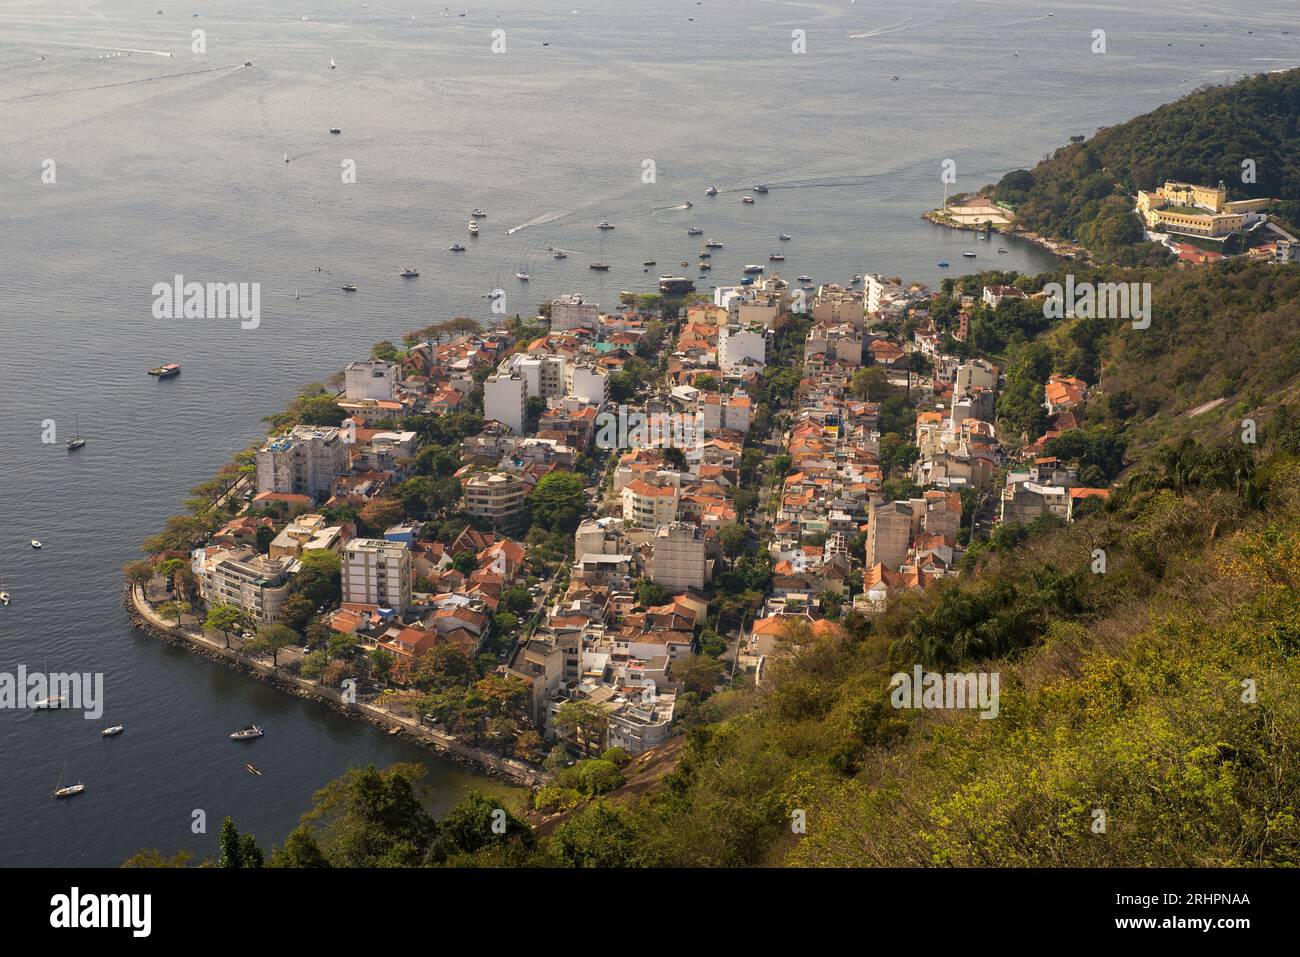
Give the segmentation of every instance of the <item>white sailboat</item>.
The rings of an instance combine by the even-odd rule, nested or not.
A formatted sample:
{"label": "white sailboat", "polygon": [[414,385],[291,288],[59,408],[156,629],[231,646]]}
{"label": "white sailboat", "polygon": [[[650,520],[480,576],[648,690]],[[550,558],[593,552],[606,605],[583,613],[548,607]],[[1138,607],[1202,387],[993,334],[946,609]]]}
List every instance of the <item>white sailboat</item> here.
{"label": "white sailboat", "polygon": [[335,61],[332,57],[330,60],[330,67],[329,65],[330,70],[332,70],[336,69],[336,66]]}
{"label": "white sailboat", "polygon": [[66,777],[67,763],[65,758],[65,765],[52,796],[56,799],[67,798],[82,793],[85,789],[85,785],[79,782],[75,784],[64,785],[64,781]]}
{"label": "white sailboat", "polygon": [[86,440],[80,437],[79,432],[79,414],[75,418],[76,427],[73,439],[68,441],[66,446],[69,451],[74,451],[79,449],[86,444]]}

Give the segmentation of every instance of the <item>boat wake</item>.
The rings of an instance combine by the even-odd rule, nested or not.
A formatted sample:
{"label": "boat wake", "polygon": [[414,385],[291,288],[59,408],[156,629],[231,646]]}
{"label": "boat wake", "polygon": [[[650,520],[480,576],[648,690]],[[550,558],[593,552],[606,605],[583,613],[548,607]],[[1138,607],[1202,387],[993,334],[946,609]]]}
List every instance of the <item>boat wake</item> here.
{"label": "boat wake", "polygon": [[565,213],[546,213],[530,221],[507,230],[505,235],[512,235],[524,229],[551,223],[570,215]]}

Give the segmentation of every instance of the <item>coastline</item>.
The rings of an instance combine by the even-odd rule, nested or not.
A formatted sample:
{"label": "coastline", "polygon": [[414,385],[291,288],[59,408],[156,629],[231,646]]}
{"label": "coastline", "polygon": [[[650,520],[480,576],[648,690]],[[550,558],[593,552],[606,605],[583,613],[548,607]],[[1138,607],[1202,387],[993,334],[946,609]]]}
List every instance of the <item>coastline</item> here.
{"label": "coastline", "polygon": [[410,739],[437,752],[440,756],[473,769],[490,777],[502,778],[523,787],[533,788],[545,783],[549,775],[522,762],[478,748],[419,724],[415,719],[405,718],[368,703],[350,703],[338,692],[258,660],[203,635],[172,624],[157,615],[145,597],[141,586],[127,585],[123,603],[133,626],[172,645],[183,647],[212,661],[223,663],[240,674],[265,682],[288,694],[314,700],[345,716],[408,735]]}
{"label": "coastline", "polygon": [[1033,232],[1016,228],[1014,224],[1007,228],[994,227],[987,229],[981,225],[958,223],[947,217],[943,216],[939,210],[929,210],[921,214],[922,219],[934,225],[954,230],[998,235],[1010,239],[1016,239],[1028,242],[1041,248],[1063,261],[1082,260],[1088,263],[1092,258],[1091,254],[1081,246],[1065,241],[1055,241]]}

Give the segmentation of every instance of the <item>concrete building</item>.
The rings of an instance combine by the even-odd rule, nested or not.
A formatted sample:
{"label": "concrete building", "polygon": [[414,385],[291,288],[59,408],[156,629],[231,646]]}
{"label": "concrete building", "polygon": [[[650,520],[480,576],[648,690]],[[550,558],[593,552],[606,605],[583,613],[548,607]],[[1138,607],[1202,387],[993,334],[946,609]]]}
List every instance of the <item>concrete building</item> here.
{"label": "concrete building", "polygon": [[696,525],[675,522],[657,527],[652,544],[651,580],[671,591],[687,589],[703,589],[707,576],[706,544]]}
{"label": "concrete building", "polygon": [[412,559],[410,549],[406,542],[394,542],[382,539],[353,539],[345,545],[342,563],[342,601],[346,603],[372,604],[393,609],[400,617],[411,605],[412,579]]}
{"label": "concrete building", "polygon": [[198,575],[200,595],[208,605],[220,603],[237,607],[257,624],[273,624],[280,620],[284,604],[288,597],[289,580],[302,566],[296,558],[272,559],[259,554],[252,547],[242,546],[231,550],[221,550],[202,558]]}
{"label": "concrete building", "polygon": [[748,395],[742,390],[735,390],[731,396],[723,396],[717,393],[704,393],[700,401],[701,428],[706,431],[713,431],[724,429],[748,433],[752,419],[752,403]]}
{"label": "concrete building", "polygon": [[527,383],[527,396],[545,398],[561,396],[565,394],[565,357],[557,355],[533,355],[517,354],[509,360],[509,370],[520,373]]}
{"label": "concrete building", "polygon": [[1137,211],[1148,229],[1155,232],[1172,233],[1220,239],[1268,218],[1262,209],[1273,203],[1269,198],[1228,201],[1226,186],[1222,181],[1215,187],[1169,181],[1153,192],[1137,191]]}
{"label": "concrete building", "polygon": [[464,486],[465,502],[465,511],[472,515],[490,520],[497,527],[514,524],[520,517],[524,509],[529,485],[519,477],[505,472],[480,472],[471,476]]}
{"label": "concrete building", "polygon": [[525,434],[527,394],[527,384],[523,375],[517,372],[513,373],[499,372],[489,376],[484,382],[484,417],[489,420],[495,420],[507,426],[517,435]]}
{"label": "concrete building", "polygon": [[977,388],[986,390],[995,391],[998,383],[999,371],[997,367],[981,359],[976,359],[963,363],[958,367],[954,381],[954,392],[961,393],[968,393]]}
{"label": "concrete building", "polygon": [[581,296],[571,294],[554,299],[551,304],[551,330],[556,331],[564,331],[582,328],[597,332],[599,324],[599,309],[598,304],[586,302]]}
{"label": "concrete building", "polygon": [[339,553],[346,539],[345,531],[342,526],[329,526],[325,518],[318,514],[303,514],[285,526],[270,544],[267,556],[273,560],[300,558],[304,553],[326,550]]}
{"label": "concrete building", "polygon": [[605,370],[589,363],[566,364],[564,372],[566,394],[594,404],[603,404],[608,396],[608,376]]}
{"label": "concrete building", "polygon": [[362,362],[351,362],[345,368],[345,397],[350,400],[393,400],[396,396],[397,386],[400,376],[400,366],[394,362],[383,360],[370,360]]}
{"label": "concrete building", "polygon": [[718,365],[724,373],[728,373],[742,365],[748,363],[763,367],[766,361],[767,329],[758,325],[745,326],[730,323],[720,327],[718,333]]}
{"label": "concrete building", "polygon": [[917,522],[911,504],[903,501],[894,501],[871,506],[866,552],[866,567],[882,564],[892,570],[897,570],[906,558]]}
{"label": "concrete building", "polygon": [[348,446],[338,428],[298,425],[290,432],[270,439],[256,454],[257,491],[315,496],[329,492],[336,477],[349,471],[350,466]]}
{"label": "concrete building", "polygon": [[631,481],[621,491],[624,521],[628,526],[652,528],[673,523],[677,519],[678,489],[670,485],[653,485],[639,478]]}

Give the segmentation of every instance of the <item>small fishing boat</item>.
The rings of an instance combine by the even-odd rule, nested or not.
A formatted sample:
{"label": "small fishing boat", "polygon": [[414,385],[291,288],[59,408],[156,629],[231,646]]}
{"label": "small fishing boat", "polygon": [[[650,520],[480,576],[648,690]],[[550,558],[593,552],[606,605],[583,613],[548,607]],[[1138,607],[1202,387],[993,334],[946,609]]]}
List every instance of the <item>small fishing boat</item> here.
{"label": "small fishing boat", "polygon": [[596,224],[596,228],[603,230],[611,230],[616,228],[606,220],[602,220],[600,223]]}
{"label": "small fishing boat", "polygon": [[754,191],[761,194],[765,194],[770,190],[767,186],[762,184],[758,184],[753,187]]}
{"label": "small fishing boat", "polygon": [[234,732],[229,735],[231,740],[250,740],[262,736],[265,731],[255,724],[251,724]]}
{"label": "small fishing boat", "polygon": [[1006,248],[1000,247],[998,247],[997,252],[999,254],[1005,254],[1008,252]]}
{"label": "small fishing boat", "polygon": [[562,260],[567,258],[567,254],[560,250],[556,250],[553,255],[553,259]]}
{"label": "small fishing boat", "polygon": [[712,266],[711,262],[703,261],[698,262],[698,268],[702,271],[706,271],[711,270]]}
{"label": "small fishing boat", "polygon": [[811,277],[807,275],[800,275],[797,280],[802,283],[807,283],[811,281]]}
{"label": "small fishing boat", "polygon": [[699,227],[689,227],[687,231],[687,235],[699,235],[703,234],[703,229]]}
{"label": "small fishing boat", "polygon": [[941,268],[948,268],[950,264],[948,261],[940,261],[937,265]]}
{"label": "small fishing boat", "polygon": [[161,379],[172,377],[179,374],[181,370],[180,364],[175,363],[169,363],[162,366],[154,368],[149,370],[149,374],[157,377]]}
{"label": "small fishing boat", "polygon": [[743,204],[754,204],[755,200],[750,196],[743,196],[741,200]]}
{"label": "small fishing boat", "polygon": [[711,239],[705,243],[705,247],[709,249],[718,249],[723,248],[723,244],[721,242]]}
{"label": "small fishing boat", "polygon": [[962,254],[963,257],[968,258],[976,258],[977,254],[972,251],[964,251]]}
{"label": "small fishing boat", "polygon": [[688,267],[689,265],[689,261],[687,260],[683,260],[679,262],[682,267]]}
{"label": "small fishing boat", "polygon": [[783,233],[778,236],[780,241],[787,241],[791,239],[790,234]]}
{"label": "small fishing boat", "polygon": [[704,259],[711,259],[711,252],[707,250],[702,250],[699,254],[699,258]]}
{"label": "small fishing boat", "polygon": [[478,208],[474,208],[470,213],[471,217],[478,218],[486,218],[486,213],[482,210]]}
{"label": "small fishing boat", "polygon": [[785,258],[783,254],[778,253],[774,253],[769,255],[769,261],[778,262],[782,262]]}
{"label": "small fishing boat", "polygon": [[449,251],[456,252],[462,252],[466,250],[465,244],[458,243],[454,243],[449,247]]}
{"label": "small fishing boat", "polygon": [[30,543],[33,549],[40,549],[43,547],[41,542],[33,538]]}
{"label": "small fishing boat", "polygon": [[400,271],[399,276],[403,278],[414,278],[419,276],[419,271],[412,267],[408,267]]}
{"label": "small fishing boat", "polygon": [[709,196],[716,196],[718,193],[716,186],[711,186],[706,189],[705,193]]}
{"label": "small fishing boat", "polygon": [[349,292],[353,292],[357,291],[357,287],[351,283],[346,283],[342,285],[341,290]]}
{"label": "small fishing boat", "polygon": [[648,267],[657,265],[655,260],[647,260],[643,262],[643,266]]}
{"label": "small fishing boat", "polygon": [[121,734],[124,730],[124,725],[116,725],[102,730],[100,735],[103,737],[112,737]]}
{"label": "small fishing boat", "polygon": [[329,129],[329,133],[336,135],[341,134],[341,128],[334,127]]}
{"label": "small fishing boat", "polygon": [[250,763],[246,763],[245,767],[247,771],[254,775],[261,776],[262,772],[260,770]]}

